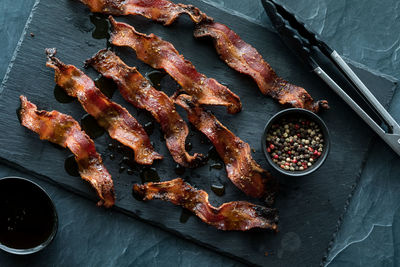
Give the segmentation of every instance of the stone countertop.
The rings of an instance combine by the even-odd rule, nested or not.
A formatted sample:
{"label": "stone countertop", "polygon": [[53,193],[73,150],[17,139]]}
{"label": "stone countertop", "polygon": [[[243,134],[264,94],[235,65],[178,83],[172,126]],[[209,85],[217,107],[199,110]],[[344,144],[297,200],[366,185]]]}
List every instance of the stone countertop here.
{"label": "stone countertop", "polygon": [[[91,202],[50,183],[34,179],[47,190],[55,202],[60,218],[60,223],[57,237],[47,249],[35,255],[19,257],[0,252],[0,261],[2,266],[70,266],[83,265],[87,266],[136,265],[159,266],[242,266],[237,262],[152,226],[114,211],[98,212],[98,208]],[[373,148],[352,199],[327,261],[330,266],[399,266],[400,212],[400,197],[398,193],[400,186],[400,159],[388,147],[378,140]],[[357,0],[318,1],[308,0],[285,0],[285,5],[291,9],[316,31],[321,34],[324,40],[346,58],[359,63],[369,70],[386,76],[390,79],[400,78],[398,71],[400,64],[400,44],[398,31],[400,27],[400,2],[393,0],[373,0],[361,2]],[[4,48],[0,61],[0,76],[3,77],[21,34],[27,18],[35,0],[1,0],[0,5],[0,46]],[[270,23],[258,0],[243,1],[239,0],[203,0],[207,2],[270,27]],[[400,93],[396,92],[389,112],[400,122]],[[0,176],[28,176],[15,169],[0,165]]]}

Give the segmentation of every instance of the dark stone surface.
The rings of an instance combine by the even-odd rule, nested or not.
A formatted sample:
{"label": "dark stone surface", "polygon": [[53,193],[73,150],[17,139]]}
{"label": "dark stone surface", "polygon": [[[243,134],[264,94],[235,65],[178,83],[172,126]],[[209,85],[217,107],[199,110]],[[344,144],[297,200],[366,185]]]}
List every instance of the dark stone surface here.
{"label": "dark stone surface", "polygon": [[0,3],[0,46],[2,50],[0,60],[0,79],[3,79],[12,56],[17,45],[17,43],[20,38],[26,22],[27,18],[31,12],[32,7],[35,1],[33,0],[18,1],[10,0],[2,0]]}
{"label": "dark stone surface", "polygon": [[[179,253],[172,259],[167,256],[163,254],[158,254],[158,249],[161,248],[157,245],[154,246],[154,248],[149,248],[142,258],[145,263],[154,265],[161,264],[160,261],[153,260],[152,253],[157,254],[157,259],[160,260],[164,259],[169,262],[173,262],[177,264],[186,265],[184,266],[190,265],[190,263],[196,264],[197,263],[208,263],[218,265],[220,262],[217,263],[212,261],[217,256],[205,250],[183,241],[180,243],[175,244],[172,240],[176,240],[173,238],[165,242],[167,243],[175,245],[181,249],[182,249],[187,253]],[[336,263],[342,265],[345,263],[355,263],[354,261],[350,261],[351,257],[352,258],[354,259],[358,257],[352,257],[354,255],[358,255],[352,253],[359,253],[360,257],[364,255],[366,251],[371,254],[375,250],[369,249],[367,241],[368,242],[380,242],[380,240],[385,240],[381,238],[383,237],[387,237],[390,239],[386,242],[391,242],[390,236],[386,235],[382,235],[382,237],[378,234],[373,236],[376,240],[371,241],[370,238],[364,238],[358,239],[362,241],[356,241],[358,240],[356,236],[350,234],[358,234],[351,225],[353,217],[350,215],[348,219],[349,223],[347,229],[353,229],[353,231],[347,232],[348,235],[342,235],[345,237],[341,239],[345,241],[353,239],[357,240],[351,244],[357,244],[357,247],[352,245],[348,247],[355,247],[353,250],[348,250],[349,252],[342,253],[340,254],[345,255],[339,259]],[[382,155],[387,156],[388,154],[392,157],[392,160],[388,161],[385,168],[377,168],[371,167],[367,169],[368,173],[373,173],[370,176],[369,182],[371,186],[367,187],[362,187],[362,190],[358,190],[359,196],[363,197],[363,191],[372,189],[377,188],[377,186],[373,186],[376,182],[374,182],[374,173],[379,171],[381,175],[383,170],[386,171],[382,174],[386,178],[388,174],[390,178],[396,173],[390,166],[396,166],[396,158],[393,158],[393,155],[389,154],[392,153],[386,149],[384,145],[382,149],[382,144],[380,144],[381,152],[377,155]],[[381,257],[370,257],[366,258],[366,260],[370,259],[372,262],[379,263],[391,263],[391,256],[385,258],[389,259],[385,261],[384,255],[388,255],[387,252],[391,248],[390,245],[387,249],[376,250],[374,253],[380,253]],[[369,218],[369,221],[373,221],[373,219],[377,217],[381,217],[385,222],[385,228],[390,229],[391,222],[389,216],[382,216],[387,213],[379,214],[379,216],[370,216],[370,211],[373,207],[373,206],[369,209],[367,209],[364,215],[363,214],[364,218]],[[255,15],[260,11],[255,8],[251,8],[256,6],[253,1],[249,1],[251,2],[247,5],[239,6],[244,12],[247,10],[252,10],[252,14],[251,12],[250,15]],[[391,184],[396,179],[380,179],[380,185],[386,185],[381,188],[388,190],[390,189],[390,192],[394,191],[396,187],[392,188],[386,186]],[[388,197],[384,198],[381,194],[376,196],[376,201],[380,202],[381,200],[390,205],[394,199],[391,196],[394,194],[388,194]],[[370,165],[376,166],[376,162],[383,161],[382,157],[376,156]],[[87,208],[88,213],[98,214],[97,209],[92,207],[91,208],[89,204]],[[202,252],[199,253],[202,255],[201,259],[197,257],[193,257],[193,252],[198,250]],[[66,263],[77,263],[72,260],[76,257],[71,257],[65,262],[65,257],[63,262],[66,266]],[[54,257],[54,255],[58,255],[58,251],[53,251],[51,255],[56,263],[58,258]],[[313,11],[313,8],[308,9],[306,8],[299,11],[302,11],[307,14]],[[76,202],[80,202],[82,200],[70,194],[66,194],[75,200],[77,198]],[[390,206],[384,206],[388,208],[384,210],[386,210],[395,212],[397,210]],[[337,247],[339,250],[342,247],[346,246],[346,243],[339,243]],[[79,243],[73,242],[76,239],[70,238],[72,239],[67,239],[72,243],[70,244],[75,244],[79,246]],[[318,10],[323,10],[323,8],[319,9],[320,5],[324,7],[324,2],[320,2],[323,4],[318,3]],[[145,243],[149,242],[149,244],[153,242],[158,242],[151,239],[146,239],[147,241]],[[129,263],[125,256],[125,261],[118,261],[117,263]],[[317,22],[320,16],[318,11],[315,17]],[[357,212],[357,208],[360,204],[355,204],[357,205],[352,207],[356,207],[352,212]],[[127,236],[122,233],[128,233],[130,232],[121,231],[119,234],[122,236]],[[297,5],[301,7],[303,1],[299,1]],[[370,199],[366,198],[363,203],[368,203]],[[350,6],[356,1],[350,1],[348,4]],[[231,1],[225,4],[232,7]],[[170,249],[171,252],[176,254],[176,250]],[[41,257],[33,257],[33,259],[39,260]],[[226,262],[226,266],[232,264],[232,262]],[[358,203],[358,198],[352,202],[353,203]],[[180,259],[192,259],[187,261],[183,261]],[[326,29],[331,29],[335,27],[326,27]],[[356,49],[352,45],[349,49]],[[135,221],[135,225],[141,225]],[[346,32],[344,28],[340,31]],[[152,227],[148,227],[155,230],[153,231],[158,232]],[[375,264],[371,264],[371,261],[369,261],[370,265],[377,265]],[[379,204],[374,206],[379,208]],[[104,222],[109,222],[106,218]],[[89,263],[89,265],[96,265],[91,262],[92,264]],[[100,243],[103,241],[99,240],[97,241]],[[339,1],[338,6],[342,3]],[[5,258],[10,259],[9,257],[5,256]],[[324,21],[324,18],[320,20],[320,21]],[[367,25],[370,23],[366,23],[363,25]],[[368,55],[364,58],[368,59]],[[59,195],[55,197],[59,199]],[[71,203],[71,207],[75,201]],[[92,221],[88,219],[88,223]],[[376,229],[380,229],[380,227],[376,227]],[[379,230],[379,234],[383,232]],[[223,258],[218,257],[218,258],[223,260]],[[124,227],[128,228],[126,224]],[[118,238],[116,238],[117,243],[118,242]],[[346,17],[348,14],[343,15]],[[303,6],[307,6],[304,3]],[[344,21],[343,24],[347,24]],[[361,215],[359,219],[362,219]],[[385,217],[389,217],[386,220]],[[84,227],[82,230],[86,230]],[[80,233],[77,230],[76,233]],[[164,249],[169,246],[165,246]],[[42,260],[46,257],[41,256],[43,257]],[[13,263],[13,260],[9,261]],[[18,263],[15,260],[14,263]],[[57,189],[61,192],[62,190]],[[237,1],[232,1],[233,3]],[[4,167],[3,170],[7,168]],[[363,179],[360,180],[363,182]],[[329,17],[327,20],[329,21]],[[394,63],[397,61],[393,61]],[[386,180],[386,184],[384,184],[385,182]],[[369,227],[365,227],[366,229]],[[369,231],[373,233],[375,232]],[[143,238],[140,240],[144,240]],[[333,263],[335,263],[334,259]],[[115,263],[115,261],[111,263]],[[140,228],[142,227],[138,226]],[[138,263],[138,261],[135,262]],[[331,9],[332,11],[332,6]],[[394,10],[396,9],[391,9]],[[378,208],[373,208],[376,209]],[[146,260],[147,257],[147,262]],[[224,264],[225,266],[225,261]]]}
{"label": "dark stone surface", "polygon": [[197,263],[201,262],[206,266],[244,266],[229,258],[221,256],[216,253],[157,228],[113,210],[99,210],[93,202],[79,196],[48,182],[36,178],[28,174],[11,169],[6,172],[3,166],[1,174],[5,176],[21,176],[31,179],[43,187],[49,194],[55,203],[59,218],[59,227],[57,235],[53,242],[44,250],[36,254],[24,256],[15,256],[0,250],[1,267],[24,266],[28,267],[57,266],[165,266],[169,267],[180,266],[198,266]]}

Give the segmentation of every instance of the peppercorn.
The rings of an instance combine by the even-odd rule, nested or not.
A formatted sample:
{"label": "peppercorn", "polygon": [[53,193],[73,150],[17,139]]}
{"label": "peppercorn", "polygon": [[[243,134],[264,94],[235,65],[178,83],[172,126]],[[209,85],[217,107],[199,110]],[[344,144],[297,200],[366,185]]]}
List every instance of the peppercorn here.
{"label": "peppercorn", "polygon": [[305,118],[283,118],[282,120],[272,126],[267,135],[267,151],[273,160],[273,162],[283,169],[291,171],[302,171],[312,166],[322,154],[324,147],[324,139],[318,124]]}

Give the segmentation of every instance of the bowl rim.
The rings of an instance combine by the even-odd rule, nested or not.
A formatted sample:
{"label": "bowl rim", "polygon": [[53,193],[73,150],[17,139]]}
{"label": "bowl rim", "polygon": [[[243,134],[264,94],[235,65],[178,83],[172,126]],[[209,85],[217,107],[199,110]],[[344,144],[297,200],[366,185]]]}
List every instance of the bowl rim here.
{"label": "bowl rim", "polygon": [[51,233],[47,239],[42,243],[32,248],[20,249],[9,247],[0,243],[0,248],[4,251],[12,254],[21,255],[25,255],[32,254],[38,252],[42,250],[50,244],[54,239],[57,233],[58,229],[58,222],[59,224],[58,214],[56,208],[52,199],[45,189],[41,186],[35,182],[23,177],[13,176],[6,176],[0,178],[0,183],[6,180],[17,180],[26,182],[36,187],[48,198],[51,208],[53,212],[54,219],[53,228]]}
{"label": "bowl rim", "polygon": [[[274,169],[283,174],[287,176],[295,177],[299,177],[311,174],[321,167],[326,160],[328,156],[330,149],[330,135],[329,130],[327,126],[320,116],[311,111],[301,108],[289,108],[281,111],[277,113],[270,118],[265,125],[261,139],[261,148],[265,157],[267,161]],[[310,118],[319,125],[322,131],[324,138],[324,148],[323,153],[319,159],[313,164],[313,166],[303,171],[289,171],[281,169],[272,159],[267,151],[266,146],[266,138],[268,131],[273,123],[287,115],[296,113],[304,115]]]}

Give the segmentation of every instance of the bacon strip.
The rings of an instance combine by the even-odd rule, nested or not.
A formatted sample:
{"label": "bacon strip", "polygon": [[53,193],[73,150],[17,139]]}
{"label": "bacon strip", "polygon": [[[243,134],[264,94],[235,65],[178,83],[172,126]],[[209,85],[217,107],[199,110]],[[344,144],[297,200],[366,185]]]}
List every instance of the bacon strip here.
{"label": "bacon strip", "polygon": [[97,152],[93,141],[84,133],[78,123],[71,116],[55,111],[48,112],[43,110],[38,111],[36,105],[28,101],[26,97],[22,95],[20,96],[21,104],[21,108],[19,112],[22,125],[38,134],[42,140],[47,140],[65,148],[68,147],[74,155],[79,168],[79,172],[82,179],[88,181],[96,191],[100,199],[97,205],[103,205],[107,208],[113,206],[115,202],[115,198],[113,182],[111,176],[103,164],[101,156]]}
{"label": "bacon strip", "polygon": [[97,120],[98,124],[108,130],[111,137],[134,150],[135,157],[135,161],[140,164],[144,164],[148,165],[152,164],[155,159],[162,159],[161,155],[154,151],[147,134],[141,125],[137,121],[126,109],[107,98],[95,85],[92,79],[91,79],[73,65],[66,65],[55,57],[56,50],[54,49],[46,49],[47,57],[47,61],[46,66],[53,68],[55,71],[55,79],[57,84],[65,90],[67,94],[78,99],[84,109]]}
{"label": "bacon strip", "polygon": [[278,76],[270,66],[262,57],[255,48],[245,42],[233,31],[223,24],[210,22],[197,25],[194,35],[197,38],[208,36],[212,38],[216,49],[221,59],[233,69],[241,73],[251,76],[255,81],[263,94],[268,95],[277,100],[280,104],[293,107],[307,109],[316,113],[321,109],[329,109],[328,103],[325,99],[315,102],[304,88],[291,84]]}
{"label": "bacon strip", "polygon": [[175,21],[181,14],[187,13],[197,25],[194,35],[197,38],[208,36],[212,38],[216,49],[221,59],[225,62],[233,69],[241,73],[251,76],[257,84],[260,90],[263,94],[268,95],[277,100],[282,105],[300,108],[304,108],[314,112],[318,112],[322,109],[329,109],[328,101],[324,100],[314,101],[313,99],[304,88],[291,84],[285,80],[277,76],[275,72],[254,47],[244,41],[232,30],[225,25],[213,21],[213,19],[208,17],[197,8],[180,4],[175,4],[166,0],[151,1],[137,0],[80,0],[90,7],[92,12],[97,12],[116,15],[141,15],[150,19],[169,25]]}
{"label": "bacon strip", "polygon": [[160,199],[164,201],[168,201],[191,211],[204,222],[221,230],[236,230],[245,231],[254,228],[262,228],[277,231],[278,214],[276,210],[243,201],[235,201],[222,204],[220,207],[213,207],[208,200],[208,195],[205,191],[194,188],[180,178],[169,181],[153,183],[151,182],[141,185],[135,184],[133,188],[135,195],[144,200]]}
{"label": "bacon strip", "polygon": [[258,198],[264,197],[268,203],[272,203],[277,189],[277,182],[270,174],[255,162],[251,155],[250,146],[246,143],[236,136],[217,120],[215,116],[210,113],[205,111],[193,101],[192,97],[185,95],[179,95],[176,100],[176,103],[181,106],[187,111],[189,120],[196,128],[208,137],[215,147],[217,152],[224,162],[229,179],[241,190],[246,194],[253,197]]}
{"label": "bacon strip", "polygon": [[174,79],[179,83],[184,91],[188,94],[196,97],[200,104],[211,105],[217,105],[228,106],[228,113],[238,113],[241,109],[241,105],[240,98],[232,92],[226,87],[222,85],[215,80],[197,72],[193,64],[186,60],[178,52],[171,43],[165,41],[153,34],[147,35],[138,32],[130,25],[123,23],[117,22],[110,16],[109,18],[113,27],[110,41],[113,45],[120,46],[128,46],[135,50],[138,58],[144,62],[157,69],[163,69]]}
{"label": "bacon strip", "polygon": [[208,17],[197,8],[191,5],[175,4],[166,0],[79,0],[83,3],[88,6],[93,13],[103,13],[113,15],[140,15],[158,22],[162,23],[166,26],[171,24],[182,14],[187,14],[193,22],[198,23],[202,21],[212,21],[212,18]]}
{"label": "bacon strip", "polygon": [[139,73],[136,68],[127,66],[116,54],[108,50],[104,49],[85,62],[93,67],[105,77],[113,79],[117,84],[120,91],[125,100],[133,104],[136,108],[145,109],[151,113],[156,120],[160,124],[166,140],[166,144],[172,156],[176,162],[185,167],[197,167],[205,161],[204,155],[195,153],[193,157],[187,153],[185,147],[185,141],[188,134],[188,129],[187,125],[176,110],[173,101],[164,93],[153,88],[146,78]]}

